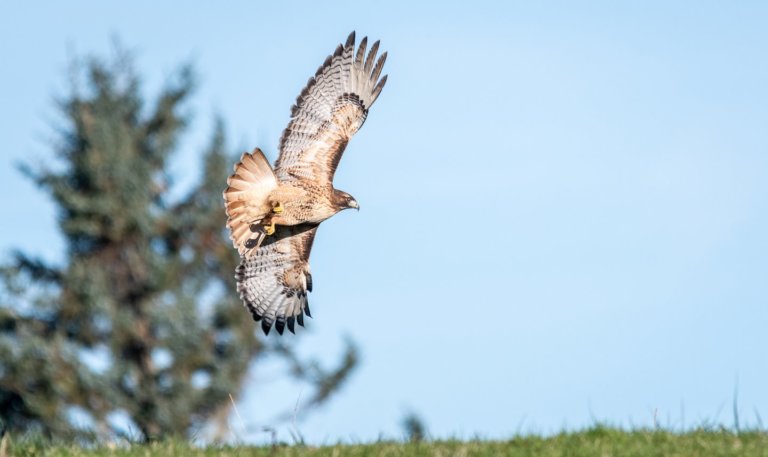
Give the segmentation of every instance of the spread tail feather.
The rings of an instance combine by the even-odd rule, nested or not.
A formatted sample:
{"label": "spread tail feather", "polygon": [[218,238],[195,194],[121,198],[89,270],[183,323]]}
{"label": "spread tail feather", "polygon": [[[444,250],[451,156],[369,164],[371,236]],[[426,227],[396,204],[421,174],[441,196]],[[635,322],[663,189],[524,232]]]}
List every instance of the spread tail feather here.
{"label": "spread tail feather", "polygon": [[252,153],[244,153],[234,168],[234,172],[227,180],[228,187],[223,193],[227,217],[227,226],[231,231],[230,238],[241,256],[247,251],[258,247],[264,239],[264,235],[260,229],[259,223],[272,211],[268,197],[277,186],[277,182],[273,170],[264,154],[260,149],[256,148]]}

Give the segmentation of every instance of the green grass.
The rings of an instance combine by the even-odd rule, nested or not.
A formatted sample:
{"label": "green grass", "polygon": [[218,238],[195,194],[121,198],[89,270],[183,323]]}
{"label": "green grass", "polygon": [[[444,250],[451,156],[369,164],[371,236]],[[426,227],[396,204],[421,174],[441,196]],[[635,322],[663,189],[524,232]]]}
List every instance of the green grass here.
{"label": "green grass", "polygon": [[737,433],[727,430],[699,430],[683,433],[677,433],[661,430],[647,430],[625,431],[598,426],[584,431],[564,433],[549,437],[523,436],[504,441],[442,441],[418,443],[406,443],[384,442],[360,445],[338,445],[318,447],[293,445],[268,446],[264,447],[230,446],[197,447],[185,442],[169,442],[140,445],[108,446],[86,449],[71,445],[50,445],[37,440],[7,439],[5,444],[0,446],[0,457],[20,456],[63,457],[98,456],[132,457],[159,456],[179,457],[212,456],[251,457],[294,456],[336,457],[353,456],[523,456],[539,457],[560,456],[596,456],[600,457],[621,456],[763,456],[768,457],[768,432],[753,431]]}

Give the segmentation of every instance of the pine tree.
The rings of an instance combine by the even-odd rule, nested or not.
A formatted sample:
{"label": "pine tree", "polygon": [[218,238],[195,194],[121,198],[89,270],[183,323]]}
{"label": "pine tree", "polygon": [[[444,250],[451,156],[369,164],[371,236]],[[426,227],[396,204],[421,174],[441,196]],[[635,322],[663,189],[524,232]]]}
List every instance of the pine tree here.
{"label": "pine tree", "polygon": [[224,215],[221,193],[234,158],[226,153],[223,125],[219,121],[209,148],[203,155],[203,179],[183,197],[172,199],[173,184],[169,169],[180,136],[190,121],[185,105],[195,85],[192,68],[181,67],[150,107],[143,102],[140,82],[128,53],[119,50],[113,59],[88,58],[73,65],[73,84],[68,94],[58,102],[65,122],[59,129],[54,151],[60,165],[25,169],[25,173],[54,199],[67,248],[63,265],[51,265],[20,252],[0,270],[3,283],[0,298],[0,420],[7,431],[37,431],[53,437],[70,437],[79,433],[71,412],[80,411],[94,423],[89,432],[102,436],[117,432],[114,417],[129,417],[144,440],[190,434],[212,417],[226,417],[231,396],[240,393],[249,366],[271,352],[287,360],[291,375],[309,382],[317,389],[307,405],[320,404],[343,383],[358,359],[351,343],[336,369],[325,372],[316,362],[299,360],[288,346],[257,337],[255,327],[234,291],[233,273],[238,259],[224,232]]}

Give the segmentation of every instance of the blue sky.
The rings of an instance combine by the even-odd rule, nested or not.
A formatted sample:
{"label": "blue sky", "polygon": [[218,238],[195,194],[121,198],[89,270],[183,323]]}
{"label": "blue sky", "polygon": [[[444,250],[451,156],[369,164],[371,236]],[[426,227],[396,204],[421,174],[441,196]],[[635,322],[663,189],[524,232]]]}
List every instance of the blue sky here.
{"label": "blue sky", "polygon": [[[768,418],[768,135],[768,4],[761,2],[414,2],[364,3],[270,2],[185,2],[183,9],[169,2],[30,2],[0,5],[0,135],[2,139],[0,251],[21,248],[52,260],[62,259],[63,243],[57,232],[54,207],[12,167],[19,160],[50,160],[54,96],[63,90],[68,59],[74,55],[108,52],[114,35],[135,51],[147,94],[154,94],[181,61],[193,60],[202,78],[193,103],[196,118],[177,155],[174,172],[181,188],[199,177],[198,156],[207,142],[216,113],[225,118],[232,149],[263,148],[272,159],[295,97],[320,63],[351,30],[378,40],[389,53],[387,86],[347,151],[336,177],[336,186],[355,195],[363,210],[342,213],[321,227],[313,252],[313,316],[305,336],[294,340],[302,351],[332,362],[346,334],[360,345],[364,361],[341,395],[298,426],[309,441],[364,440],[400,435],[400,418],[410,410],[422,415],[433,436],[504,437],[518,431],[546,432],[585,426],[599,419],[622,425],[652,425],[654,413],[663,424],[679,428],[709,422],[731,424],[735,389],[742,422],[757,424],[758,413]],[[284,382],[277,366],[253,374],[237,409],[250,430],[269,423],[277,411],[294,406],[302,387]],[[236,419],[232,426],[243,440],[264,439],[259,433],[242,431]],[[279,425],[280,437],[288,439],[287,426]]]}

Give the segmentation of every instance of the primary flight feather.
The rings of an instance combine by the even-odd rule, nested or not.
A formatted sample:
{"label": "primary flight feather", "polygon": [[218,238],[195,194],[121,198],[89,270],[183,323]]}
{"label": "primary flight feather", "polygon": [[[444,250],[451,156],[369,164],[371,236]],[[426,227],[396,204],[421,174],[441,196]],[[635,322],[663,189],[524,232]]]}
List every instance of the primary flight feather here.
{"label": "primary flight feather", "polygon": [[236,272],[237,289],[245,305],[267,335],[273,325],[281,335],[286,327],[294,333],[296,323],[303,326],[305,314],[311,317],[307,297],[312,288],[312,278],[308,261],[315,234],[320,223],[343,209],[360,208],[352,196],[333,187],[333,176],[348,142],[364,123],[369,110],[385,85],[387,76],[380,77],[386,57],[386,52],[377,57],[379,42],[375,42],[367,53],[367,36],[355,48],[355,33],[351,32],[344,46],[340,44],[318,69],[302,91],[291,110],[291,119],[280,140],[279,156],[273,169],[260,149],[243,155],[228,180],[224,196],[230,238],[242,258]]}

